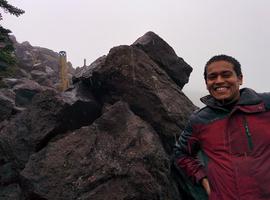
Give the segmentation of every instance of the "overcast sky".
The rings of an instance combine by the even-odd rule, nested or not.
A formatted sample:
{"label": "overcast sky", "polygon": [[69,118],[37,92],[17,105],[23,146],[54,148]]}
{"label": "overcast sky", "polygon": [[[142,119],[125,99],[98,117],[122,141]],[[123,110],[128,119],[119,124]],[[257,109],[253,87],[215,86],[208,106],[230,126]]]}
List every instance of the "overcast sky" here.
{"label": "overcast sky", "polygon": [[203,68],[207,60],[215,54],[228,54],[238,59],[242,65],[242,69],[244,76],[244,87],[250,87],[260,92],[269,92],[270,66],[269,60],[270,56],[270,0],[45,0],[7,0],[11,4],[25,10],[25,14],[19,17],[4,14],[1,24],[12,31],[19,42],[28,41],[34,46],[46,47],[55,51],[65,50],[69,61],[71,61],[74,67],[83,66],[83,59],[87,58],[87,66],[100,56],[107,54],[112,47],[124,44],[130,45],[139,37],[148,31],[153,31],[165,40],[175,50],[177,54],[193,67],[193,71],[190,77],[190,81],[184,88],[184,92],[196,105],[201,106],[198,99],[207,93],[203,79]]}

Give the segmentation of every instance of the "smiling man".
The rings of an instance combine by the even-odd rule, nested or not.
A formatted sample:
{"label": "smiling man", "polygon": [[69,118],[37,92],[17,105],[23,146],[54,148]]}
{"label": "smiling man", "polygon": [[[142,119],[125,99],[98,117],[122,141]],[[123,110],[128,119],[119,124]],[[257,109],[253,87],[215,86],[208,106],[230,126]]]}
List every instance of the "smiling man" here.
{"label": "smiling man", "polygon": [[[200,99],[206,106],[192,114],[186,127],[175,146],[175,163],[178,168],[183,171],[193,180],[195,184],[202,184],[211,200],[270,200],[270,93],[256,93],[254,90],[247,88],[240,89],[243,79],[240,63],[233,57],[225,55],[219,55],[211,58],[206,64],[204,72],[205,83],[210,94]],[[198,159],[198,152],[202,152],[204,163]]]}

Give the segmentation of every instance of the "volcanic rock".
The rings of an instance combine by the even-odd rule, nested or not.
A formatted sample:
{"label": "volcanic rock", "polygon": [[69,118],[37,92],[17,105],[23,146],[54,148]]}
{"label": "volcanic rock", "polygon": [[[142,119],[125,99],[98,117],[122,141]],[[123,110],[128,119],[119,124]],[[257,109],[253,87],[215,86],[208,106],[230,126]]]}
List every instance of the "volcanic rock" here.
{"label": "volcanic rock", "polygon": [[11,97],[11,98],[5,95],[4,93],[6,93],[5,90],[6,89],[0,89],[0,122],[4,120],[4,119],[8,119],[11,116],[13,108],[14,108],[15,104],[15,95],[14,93],[14,98]]}
{"label": "volcanic rock", "polygon": [[[43,86],[54,87],[59,83],[59,54],[49,49],[36,46],[33,46],[27,41],[20,43],[17,42],[15,37],[12,38],[14,44],[15,50],[15,54],[18,61],[18,68],[24,71],[29,75],[26,77],[26,73],[18,73],[21,74],[17,78],[29,78]],[[75,71],[72,66],[71,62],[67,62],[68,72],[69,74],[73,74]]]}
{"label": "volcanic rock", "polygon": [[118,199],[138,199],[142,200],[157,199],[176,199],[170,187],[169,168],[169,161],[155,132],[152,127],[137,116],[133,114],[126,103],[121,102],[117,102],[104,114],[90,126],[83,127],[76,131],[70,133],[60,140],[50,144],[44,149],[36,154],[32,155],[24,170],[21,173],[24,178],[26,183],[33,184],[28,186],[30,196],[34,194],[36,197],[47,199],[85,199],[105,200]]}
{"label": "volcanic rock", "polygon": [[90,70],[92,75],[89,78],[89,82],[94,91],[96,96],[104,102],[111,103],[111,104],[119,100],[123,100],[129,104],[132,111],[146,121],[152,125],[155,130],[159,133],[163,141],[166,150],[171,153],[176,138],[179,134],[179,130],[183,129],[186,123],[187,117],[195,108],[191,101],[185,96],[181,90],[160,66],[154,62],[145,52],[140,49],[133,46],[120,46],[111,49],[104,62]]}
{"label": "volcanic rock", "polygon": [[186,83],[188,83],[190,73],[192,72],[192,67],[185,62],[183,58],[177,56],[175,52],[172,47],[167,44],[164,40],[154,33],[152,32],[147,32],[147,33],[135,41],[133,44],[134,45],[140,48],[148,54],[150,58],[154,61],[163,69],[167,72],[167,73],[176,83],[182,89]]}
{"label": "volcanic rock", "polygon": [[[131,45],[124,45],[112,48],[108,54],[99,58],[90,65],[76,70],[76,74],[73,78],[73,86],[61,93],[51,87],[45,87],[41,80],[45,76],[55,84],[54,73],[57,59],[54,52],[46,49],[33,47],[28,43],[24,43],[17,49],[20,59],[20,65],[25,72],[31,72],[31,81],[37,81],[32,83],[27,87],[37,92],[25,101],[17,99],[18,92],[26,84],[16,77],[12,77],[4,80],[7,87],[2,94],[2,104],[6,104],[8,98],[10,106],[4,109],[0,108],[0,112],[7,113],[0,125],[0,199],[31,200],[55,200],[68,199],[86,200],[90,199],[101,200],[147,200],[202,200],[206,199],[202,190],[191,184],[183,174],[175,169],[171,161],[172,150],[177,138],[186,125],[189,115],[197,108],[184,94],[181,89],[187,83],[191,68],[182,58],[178,57],[170,46],[154,33],[150,32]],[[13,115],[14,104],[23,105],[25,109]]]}

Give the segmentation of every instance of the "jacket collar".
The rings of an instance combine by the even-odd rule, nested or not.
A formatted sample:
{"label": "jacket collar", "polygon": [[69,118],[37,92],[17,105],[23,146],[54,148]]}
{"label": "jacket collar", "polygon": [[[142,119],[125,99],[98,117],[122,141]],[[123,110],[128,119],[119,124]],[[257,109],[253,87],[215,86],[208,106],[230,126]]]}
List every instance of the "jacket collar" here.
{"label": "jacket collar", "polygon": [[[245,112],[256,112],[265,110],[263,102],[260,96],[253,90],[249,88],[244,88],[240,90],[240,98],[238,102],[236,103],[235,108],[239,108],[239,109],[244,111]],[[211,95],[206,95],[208,96],[205,96],[200,99],[205,105],[210,107],[214,109],[220,109],[218,110],[228,111],[226,112],[230,111],[226,109],[222,103],[214,99]]]}

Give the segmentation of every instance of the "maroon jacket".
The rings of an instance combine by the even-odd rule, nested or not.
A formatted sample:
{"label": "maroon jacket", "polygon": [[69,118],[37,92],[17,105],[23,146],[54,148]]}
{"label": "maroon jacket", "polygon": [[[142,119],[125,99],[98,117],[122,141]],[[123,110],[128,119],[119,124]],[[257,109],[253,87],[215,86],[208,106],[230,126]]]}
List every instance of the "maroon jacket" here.
{"label": "maroon jacket", "polygon": [[[270,93],[259,94],[250,89],[246,88],[241,90],[241,96],[239,101],[232,109],[228,110],[220,105],[210,96],[201,99],[207,106],[192,115],[188,125],[181,135],[175,149],[175,164],[197,183],[204,177],[208,178],[210,184],[211,190],[210,200],[270,200]],[[196,158],[199,151],[201,151],[205,161],[204,165]]]}

